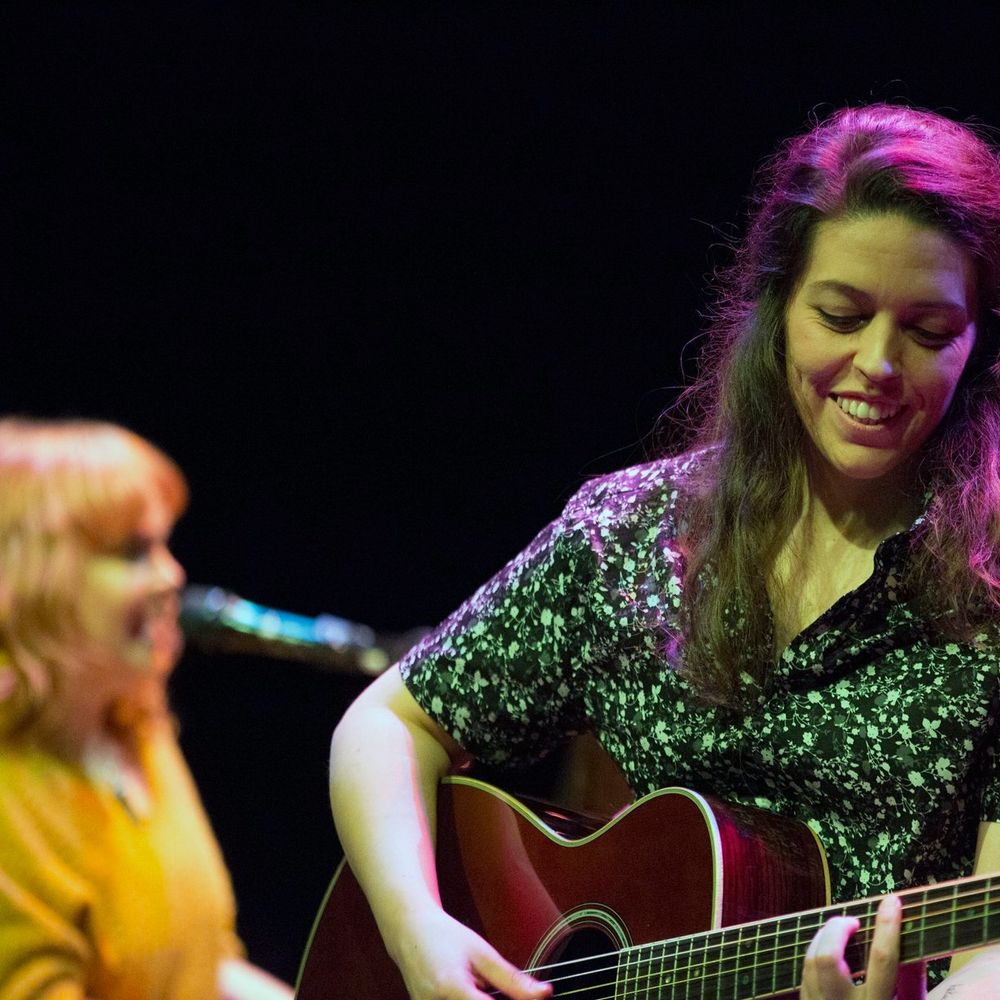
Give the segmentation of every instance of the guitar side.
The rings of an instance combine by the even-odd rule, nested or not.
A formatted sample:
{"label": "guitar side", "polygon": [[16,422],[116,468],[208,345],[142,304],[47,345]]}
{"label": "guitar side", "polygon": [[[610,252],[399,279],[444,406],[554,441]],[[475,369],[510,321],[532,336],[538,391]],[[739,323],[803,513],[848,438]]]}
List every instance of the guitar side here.
{"label": "guitar side", "polygon": [[[506,958],[523,968],[532,968],[559,955],[575,939],[595,934],[606,952],[639,943],[663,940],[822,905],[827,901],[829,884],[824,855],[814,835],[800,823],[757,810],[733,806],[680,789],[659,791],[634,803],[597,831],[574,840],[557,833],[512,796],[472,779],[453,777],[441,784],[438,809],[438,869],[442,900],[447,911],[491,942]],[[340,865],[315,922],[298,977],[297,1000],[377,997],[381,1000],[408,1000],[403,981],[385,950],[365,898],[348,865]]]}

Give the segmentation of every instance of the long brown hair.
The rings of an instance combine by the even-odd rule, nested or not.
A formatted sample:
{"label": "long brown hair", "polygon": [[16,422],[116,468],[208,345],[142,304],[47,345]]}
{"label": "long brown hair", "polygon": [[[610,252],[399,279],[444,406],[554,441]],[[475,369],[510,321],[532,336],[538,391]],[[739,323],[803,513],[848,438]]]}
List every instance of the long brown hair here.
{"label": "long brown hair", "polygon": [[783,146],[762,171],[747,235],[736,249],[734,264],[719,277],[718,298],[696,380],[679,401],[695,426],[689,442],[705,454],[691,497],[682,624],[685,637],[683,667],[705,698],[723,703],[736,701],[745,675],[763,683],[774,662],[772,623],[764,573],[802,504],[803,430],[788,389],[785,362],[785,308],[806,265],[817,223],[825,219],[895,213],[943,232],[965,250],[977,269],[977,340],[948,413],[925,447],[915,489],[932,491],[933,499],[913,543],[907,583],[925,620],[944,637],[969,640],[996,615],[1000,600],[1000,393],[996,310],[1000,302],[1000,161],[994,148],[973,129],[932,112],[886,105],[841,110]]}

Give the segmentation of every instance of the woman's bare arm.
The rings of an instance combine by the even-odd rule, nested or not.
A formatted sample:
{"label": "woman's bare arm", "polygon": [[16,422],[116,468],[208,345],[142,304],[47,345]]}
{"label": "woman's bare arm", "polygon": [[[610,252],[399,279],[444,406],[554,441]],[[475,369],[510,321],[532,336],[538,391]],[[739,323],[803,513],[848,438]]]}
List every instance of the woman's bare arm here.
{"label": "woman's bare arm", "polygon": [[334,733],[331,750],[330,794],[337,831],[352,871],[365,892],[388,951],[399,967],[413,1000],[486,1000],[481,987],[495,987],[516,1000],[534,1000],[548,995],[549,990],[509,964],[487,943],[441,910],[434,858],[436,787],[461,749],[420,707],[409,693],[395,668],[374,681],[349,708]]}

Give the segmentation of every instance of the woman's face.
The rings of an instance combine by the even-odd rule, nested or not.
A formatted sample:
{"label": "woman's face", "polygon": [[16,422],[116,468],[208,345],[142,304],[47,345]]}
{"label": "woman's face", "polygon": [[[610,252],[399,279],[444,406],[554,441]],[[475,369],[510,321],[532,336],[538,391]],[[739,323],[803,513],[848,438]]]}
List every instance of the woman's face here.
{"label": "woman's face", "polygon": [[91,554],[85,562],[82,588],[78,605],[80,620],[89,652],[127,690],[130,682],[154,675],[165,678],[173,668],[182,650],[182,638],[178,622],[180,589],[185,581],[184,572],[167,547],[174,518],[161,502],[150,503],[131,536],[115,551]]}
{"label": "woman's face", "polygon": [[821,221],[816,230],[808,264],[786,310],[786,368],[790,390],[813,450],[826,471],[848,480],[874,480],[902,473],[946,413],[976,337],[974,270],[966,252],[947,235],[896,214]]}

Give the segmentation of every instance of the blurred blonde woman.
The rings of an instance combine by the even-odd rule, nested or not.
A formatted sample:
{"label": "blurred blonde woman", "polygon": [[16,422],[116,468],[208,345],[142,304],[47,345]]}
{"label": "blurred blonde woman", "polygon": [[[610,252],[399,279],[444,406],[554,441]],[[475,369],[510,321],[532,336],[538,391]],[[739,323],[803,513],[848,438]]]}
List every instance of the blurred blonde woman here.
{"label": "blurred blonde woman", "polygon": [[177,742],[166,696],[166,683],[182,649],[177,598],[186,577],[167,546],[172,527],[187,505],[187,484],[176,465],[152,444],[120,426],[95,421],[0,418],[0,998],[118,999],[289,998],[288,987],[246,962],[235,929],[235,907],[228,873]]}

